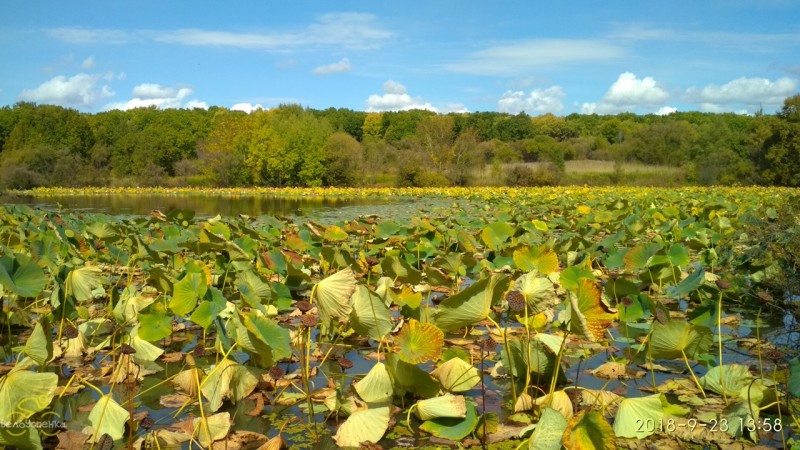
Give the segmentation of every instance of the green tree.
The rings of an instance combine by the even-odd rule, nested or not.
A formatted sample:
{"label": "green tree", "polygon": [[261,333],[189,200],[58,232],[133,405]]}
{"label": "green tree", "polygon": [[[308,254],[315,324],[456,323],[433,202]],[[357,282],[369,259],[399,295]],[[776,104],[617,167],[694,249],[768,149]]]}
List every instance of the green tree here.
{"label": "green tree", "polygon": [[350,135],[344,132],[336,132],[329,137],[325,145],[325,170],[322,180],[324,185],[329,186],[351,186],[359,184],[363,179],[362,168],[363,170],[363,151],[360,143]]}

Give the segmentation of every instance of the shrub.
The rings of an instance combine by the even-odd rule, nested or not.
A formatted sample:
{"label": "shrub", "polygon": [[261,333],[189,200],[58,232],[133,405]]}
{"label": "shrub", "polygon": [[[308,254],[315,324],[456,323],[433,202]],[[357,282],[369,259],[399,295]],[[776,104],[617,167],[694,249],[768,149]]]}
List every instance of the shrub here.
{"label": "shrub", "polygon": [[554,164],[550,163],[538,164],[535,169],[529,165],[513,165],[506,175],[505,180],[506,184],[510,186],[553,186],[559,184],[561,172]]}

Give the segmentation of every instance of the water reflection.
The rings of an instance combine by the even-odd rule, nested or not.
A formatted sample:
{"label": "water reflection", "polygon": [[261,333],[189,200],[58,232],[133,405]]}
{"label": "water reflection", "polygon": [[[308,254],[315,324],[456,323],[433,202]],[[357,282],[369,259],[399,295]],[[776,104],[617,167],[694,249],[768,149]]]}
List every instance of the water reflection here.
{"label": "water reflection", "polygon": [[31,196],[0,196],[0,205],[22,204],[41,209],[68,209],[74,211],[80,211],[119,214],[144,215],[155,209],[166,212],[174,208],[193,210],[199,216],[214,216],[218,214],[225,216],[244,214],[252,216],[267,215],[304,215],[310,211],[329,208],[339,208],[347,206],[379,205],[397,202],[396,199],[374,198],[312,198],[294,199],[258,196],[243,196],[239,197],[207,195],[159,195],[114,194],[98,196],[55,196],[44,198],[38,198]]}

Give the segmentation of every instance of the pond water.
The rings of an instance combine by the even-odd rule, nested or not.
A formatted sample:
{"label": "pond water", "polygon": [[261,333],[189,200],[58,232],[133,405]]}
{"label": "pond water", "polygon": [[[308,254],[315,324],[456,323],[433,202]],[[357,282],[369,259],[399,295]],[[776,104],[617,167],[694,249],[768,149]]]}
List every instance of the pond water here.
{"label": "pond water", "polygon": [[231,196],[200,194],[148,194],[144,195],[130,194],[110,194],[106,195],[72,196],[49,196],[45,197],[0,195],[0,205],[21,204],[43,209],[62,209],[77,211],[133,215],[147,215],[153,210],[166,212],[172,209],[193,210],[199,217],[210,217],[218,215],[231,216],[242,214],[253,216],[266,215],[302,215],[320,210],[354,206],[383,205],[403,200],[373,197],[355,198],[284,198],[261,196]]}

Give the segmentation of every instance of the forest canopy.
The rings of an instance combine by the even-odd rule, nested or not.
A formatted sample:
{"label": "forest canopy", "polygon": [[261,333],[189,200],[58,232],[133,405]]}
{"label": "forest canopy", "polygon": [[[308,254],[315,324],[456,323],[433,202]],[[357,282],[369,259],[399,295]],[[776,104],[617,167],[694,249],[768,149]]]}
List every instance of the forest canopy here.
{"label": "forest canopy", "polygon": [[[333,108],[319,110],[290,105],[247,113],[216,107],[205,109],[168,109],[144,108],[88,113],[56,106],[21,103],[0,109],[0,189],[22,189],[44,186],[336,186],[433,186],[486,184],[537,185],[562,183],[566,164],[570,161],[611,161],[620,173],[628,163],[675,168],[683,184],[746,184],[800,186],[800,94],[787,98],[782,109],[774,115],[757,114],[750,116],[727,113],[675,112],[668,115],[602,115],[534,116],[489,112],[438,114],[429,111],[367,112]],[[618,172],[600,182],[625,183]]]}

